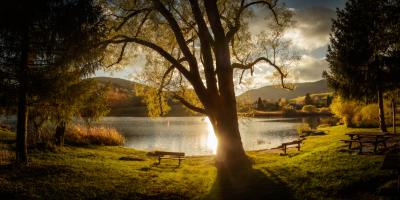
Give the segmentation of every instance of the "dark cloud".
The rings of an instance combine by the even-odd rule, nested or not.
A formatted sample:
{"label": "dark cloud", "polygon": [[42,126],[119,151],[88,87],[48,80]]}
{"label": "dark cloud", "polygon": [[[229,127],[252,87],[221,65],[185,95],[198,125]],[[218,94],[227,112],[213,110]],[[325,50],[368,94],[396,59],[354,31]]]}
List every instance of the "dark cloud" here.
{"label": "dark cloud", "polygon": [[287,37],[292,39],[293,43],[297,48],[305,50],[312,51],[319,48],[324,47],[328,44],[330,29],[332,20],[336,15],[335,11],[331,9],[323,7],[309,7],[302,9],[295,9],[295,14],[294,19],[296,23],[288,32]]}
{"label": "dark cloud", "polygon": [[320,7],[324,7],[329,8],[334,10],[335,9],[338,7],[339,8],[343,8],[345,4],[346,0],[282,0],[281,2],[285,3],[288,7],[294,8],[297,9],[301,9],[309,7],[316,7],[316,6]]}

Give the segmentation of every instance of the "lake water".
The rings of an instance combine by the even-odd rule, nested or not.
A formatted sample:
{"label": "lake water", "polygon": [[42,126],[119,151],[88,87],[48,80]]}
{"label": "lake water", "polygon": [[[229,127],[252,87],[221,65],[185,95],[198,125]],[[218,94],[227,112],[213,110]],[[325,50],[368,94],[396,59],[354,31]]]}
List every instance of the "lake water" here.
{"label": "lake water", "polygon": [[[153,150],[185,152],[188,155],[209,155],[215,153],[218,142],[214,134],[213,129],[207,117],[172,117],[156,118],[134,117],[105,117],[97,124],[99,125],[116,128],[121,133],[125,136],[127,140],[125,146],[132,148],[151,151]],[[295,118],[277,118],[273,119],[259,118],[247,118],[239,120],[239,126],[243,143],[245,150],[254,150],[267,149],[279,146],[282,143],[298,139],[297,128],[307,121],[307,119]]]}
{"label": "lake water", "polygon": [[[218,143],[211,125],[207,117],[168,117],[158,118],[136,117],[103,117],[96,125],[115,128],[126,137],[126,147],[150,151],[154,150],[184,152],[188,155],[208,155],[216,153],[217,143]],[[320,122],[320,118],[315,117],[309,118],[244,118],[240,119],[239,124],[242,140],[245,150],[257,150],[273,148],[278,146],[285,142],[293,141],[298,138],[297,129],[305,124],[312,128],[316,128]],[[5,123],[15,125],[16,118],[14,116],[5,118],[0,116],[0,123]]]}

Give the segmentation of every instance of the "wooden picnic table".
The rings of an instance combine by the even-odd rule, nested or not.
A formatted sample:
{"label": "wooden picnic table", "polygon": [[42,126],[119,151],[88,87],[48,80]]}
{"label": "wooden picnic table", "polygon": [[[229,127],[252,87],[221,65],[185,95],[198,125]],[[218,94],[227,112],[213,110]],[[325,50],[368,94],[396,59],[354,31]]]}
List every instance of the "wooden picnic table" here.
{"label": "wooden picnic table", "polygon": [[358,143],[359,145],[359,151],[362,152],[363,143],[364,144],[373,144],[374,146],[374,152],[376,152],[379,144],[383,144],[385,148],[387,147],[386,142],[388,138],[392,137],[390,133],[384,132],[350,132],[345,134],[351,138],[348,140],[342,140],[343,142],[348,143],[349,143],[349,149],[351,149],[353,143]]}

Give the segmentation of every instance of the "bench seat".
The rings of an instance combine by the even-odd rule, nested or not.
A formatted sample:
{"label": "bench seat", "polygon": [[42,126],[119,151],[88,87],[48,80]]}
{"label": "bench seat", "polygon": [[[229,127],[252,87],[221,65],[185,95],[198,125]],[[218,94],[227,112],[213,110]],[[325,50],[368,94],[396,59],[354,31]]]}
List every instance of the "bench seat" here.
{"label": "bench seat", "polygon": [[161,160],[163,159],[167,159],[178,160],[178,166],[180,166],[182,160],[184,160],[185,153],[183,152],[172,152],[160,151],[156,151],[155,150],[154,155],[158,157],[158,164],[161,164]]}

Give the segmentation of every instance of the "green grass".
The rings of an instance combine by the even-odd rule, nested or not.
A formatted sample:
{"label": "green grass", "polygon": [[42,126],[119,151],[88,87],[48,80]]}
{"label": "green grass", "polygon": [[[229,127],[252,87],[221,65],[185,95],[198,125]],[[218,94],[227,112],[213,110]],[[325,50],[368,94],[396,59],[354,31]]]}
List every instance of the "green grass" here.
{"label": "green grass", "polygon": [[[323,128],[329,134],[322,136],[311,136],[306,139],[301,151],[289,150],[289,156],[281,156],[277,153],[266,151],[248,153],[254,162],[252,173],[241,176],[236,185],[225,187],[223,179],[217,178],[217,171],[214,166],[214,160],[212,156],[194,158],[190,157],[183,161],[182,167],[176,168],[176,160],[164,160],[160,166],[154,164],[156,160],[145,152],[121,147],[115,147],[95,146],[82,148],[76,147],[66,147],[55,152],[30,151],[30,163],[28,167],[0,166],[0,196],[15,199],[182,199],[207,199],[227,197],[228,193],[237,199],[263,199],[267,197],[281,199],[289,195],[298,199],[335,199],[339,198],[368,199],[376,198],[377,188],[392,178],[392,173],[379,169],[383,159],[383,155],[356,155],[345,151],[347,147],[338,140],[346,138],[344,132],[355,131],[361,131],[366,129],[348,129],[341,126]],[[128,161],[118,160],[122,157],[132,157],[144,159],[144,161]],[[10,137],[10,133],[0,132],[0,138]]]}

